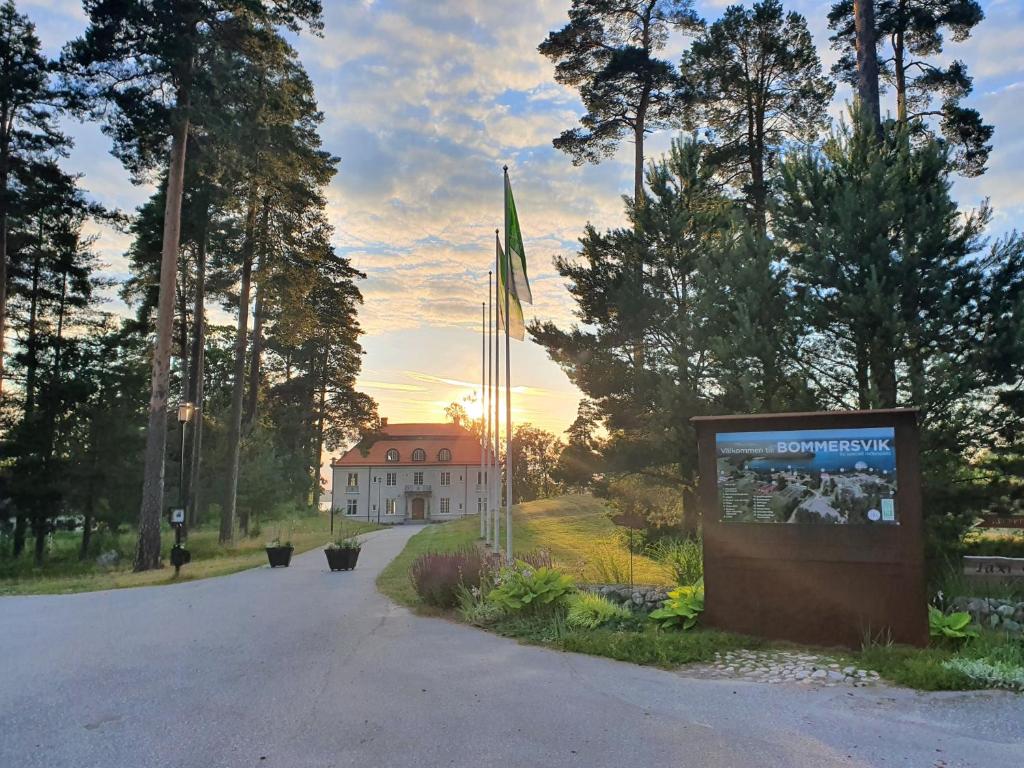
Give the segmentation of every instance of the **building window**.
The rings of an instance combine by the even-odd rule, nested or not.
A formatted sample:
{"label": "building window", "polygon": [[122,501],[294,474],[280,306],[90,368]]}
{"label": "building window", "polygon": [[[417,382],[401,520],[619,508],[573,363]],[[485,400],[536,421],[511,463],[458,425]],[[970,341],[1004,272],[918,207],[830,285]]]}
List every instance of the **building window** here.
{"label": "building window", "polygon": [[346,487],[351,491],[358,490],[358,484],[359,477],[358,473],[351,472],[348,473]]}
{"label": "building window", "polygon": [[446,448],[442,448],[438,453],[438,460],[442,462],[450,462],[452,458],[451,451]]}
{"label": "building window", "polygon": [[397,472],[386,472],[386,486],[397,486]]}
{"label": "building window", "polygon": [[451,472],[440,472],[440,486],[451,486]]}
{"label": "building window", "polygon": [[426,460],[426,454],[423,449],[417,448],[412,452],[411,457],[412,461],[417,462],[421,462]]}
{"label": "building window", "polygon": [[478,497],[477,512],[482,514],[485,510],[485,499],[482,497]]}
{"label": "building window", "polygon": [[418,471],[413,473],[413,485],[424,485],[424,475],[423,471]]}
{"label": "building window", "polygon": [[354,499],[347,499],[346,515],[353,516],[357,514],[358,508],[358,500]]}
{"label": "building window", "polygon": [[440,498],[440,514],[448,514],[450,511],[450,498]]}
{"label": "building window", "polygon": [[387,499],[385,506],[385,515],[395,515],[397,512],[397,503],[396,499]]}
{"label": "building window", "polygon": [[389,449],[386,453],[386,461],[390,463],[397,463],[400,459],[400,455],[397,449]]}

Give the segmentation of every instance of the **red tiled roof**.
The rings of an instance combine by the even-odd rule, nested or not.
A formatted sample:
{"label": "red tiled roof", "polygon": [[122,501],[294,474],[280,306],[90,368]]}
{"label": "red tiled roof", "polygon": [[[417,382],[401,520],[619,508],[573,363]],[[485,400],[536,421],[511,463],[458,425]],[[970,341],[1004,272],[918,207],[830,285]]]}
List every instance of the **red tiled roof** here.
{"label": "red tiled roof", "polygon": [[[446,464],[465,465],[476,465],[480,463],[481,444],[469,430],[457,424],[407,423],[403,424],[388,424],[381,427],[380,432],[365,438],[332,462],[332,467],[347,466],[416,466]],[[426,455],[425,461],[412,462],[412,452],[418,448],[423,449]],[[386,452],[392,449],[399,450],[399,462],[386,462]],[[447,448],[453,456],[449,462],[441,462],[438,458],[439,451]]]}

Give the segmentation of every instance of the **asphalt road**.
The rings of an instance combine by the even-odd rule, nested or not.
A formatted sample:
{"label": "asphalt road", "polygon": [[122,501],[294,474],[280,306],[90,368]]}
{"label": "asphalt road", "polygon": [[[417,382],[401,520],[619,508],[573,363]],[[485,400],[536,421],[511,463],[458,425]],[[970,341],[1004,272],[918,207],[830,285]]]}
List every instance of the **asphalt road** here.
{"label": "asphalt road", "polygon": [[289,569],[259,569],[194,583],[76,595],[0,598],[0,767],[71,766],[305,767],[456,766],[692,767],[971,766],[994,768],[1024,765],[1024,697],[990,693],[924,695],[898,689],[827,689],[690,679],[673,673],[531,647],[446,621],[415,616],[375,592],[374,577],[417,529],[402,527],[369,535],[356,571],[330,574],[319,550],[296,558]]}

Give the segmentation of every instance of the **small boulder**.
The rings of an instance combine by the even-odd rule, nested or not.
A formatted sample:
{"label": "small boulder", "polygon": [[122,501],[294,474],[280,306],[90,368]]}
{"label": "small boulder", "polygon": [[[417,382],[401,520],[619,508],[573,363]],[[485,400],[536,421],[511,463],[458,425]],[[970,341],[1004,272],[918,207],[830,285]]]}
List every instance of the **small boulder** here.
{"label": "small boulder", "polygon": [[121,557],[119,552],[115,550],[110,550],[99,555],[96,559],[97,566],[106,567],[111,567],[118,564],[120,561]]}

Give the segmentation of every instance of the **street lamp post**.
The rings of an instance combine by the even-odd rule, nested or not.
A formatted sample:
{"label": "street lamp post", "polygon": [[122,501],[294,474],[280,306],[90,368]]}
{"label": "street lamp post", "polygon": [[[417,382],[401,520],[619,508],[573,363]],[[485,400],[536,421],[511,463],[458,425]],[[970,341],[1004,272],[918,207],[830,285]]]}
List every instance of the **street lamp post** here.
{"label": "street lamp post", "polygon": [[381,489],[382,479],[379,475],[375,479],[378,490],[377,519],[377,524],[379,525],[381,521]]}
{"label": "street lamp post", "polygon": [[175,568],[175,577],[179,574],[181,566],[190,561],[190,554],[183,546],[183,537],[185,525],[187,503],[184,491],[186,434],[188,423],[192,420],[195,410],[194,404],[186,401],[179,404],[177,411],[177,416],[181,431],[181,453],[179,473],[179,504],[177,509],[171,510],[171,524],[175,530],[175,542],[171,552],[171,561]]}

